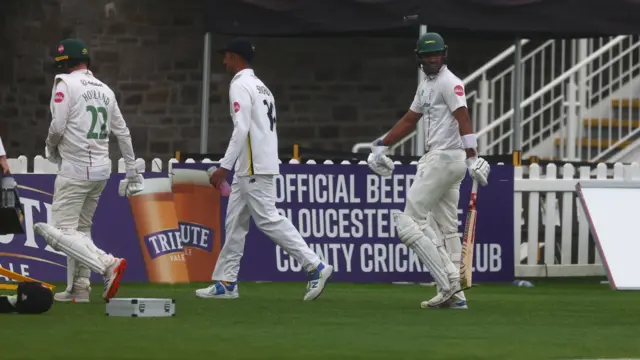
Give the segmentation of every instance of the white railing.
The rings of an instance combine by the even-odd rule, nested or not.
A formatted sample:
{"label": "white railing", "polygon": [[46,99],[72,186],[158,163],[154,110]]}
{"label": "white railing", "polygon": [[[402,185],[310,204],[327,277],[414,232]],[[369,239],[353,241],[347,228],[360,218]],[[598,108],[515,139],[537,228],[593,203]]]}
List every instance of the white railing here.
{"label": "white railing", "polygon": [[559,168],[552,164],[544,168],[534,164],[528,167],[529,178],[523,178],[523,167],[516,168],[515,177],[515,192],[514,203],[516,276],[544,277],[571,276],[600,276],[605,274],[601,260],[590,232],[588,223],[581,204],[574,191],[578,180],[593,179],[605,181],[625,181],[640,180],[640,165],[636,163],[625,165],[618,163],[614,164],[612,175],[608,175],[607,164],[601,163],[596,166],[595,176],[589,167],[576,168],[569,163]]}
{"label": "white railing", "polygon": [[[640,36],[629,36],[618,49],[618,54],[610,54],[599,63],[590,65],[596,70],[591,69],[586,77],[587,83],[587,94],[584,108],[590,109],[599,105],[605,110],[597,113],[599,116],[589,120],[582,137],[595,141],[596,146],[587,147],[586,155],[583,147],[579,148],[579,157],[595,162],[609,159],[619,151],[621,145],[628,146],[640,135],[640,114],[633,111],[633,102],[628,100],[640,97],[640,87],[635,81],[640,74]],[[612,101],[612,93],[617,98],[617,102]],[[584,117],[579,117],[580,121]]]}
{"label": "white railing", "polygon": [[[522,147],[525,156],[553,157],[570,160],[602,161],[615,155],[621,146],[627,146],[640,135],[640,126],[636,126],[639,115],[633,111],[631,102],[625,100],[612,105],[611,98],[613,94],[622,99],[637,97],[638,89],[631,86],[640,73],[640,41],[638,36],[620,36],[607,38],[568,40],[551,40],[542,44],[522,57],[523,74],[521,111]],[[476,87],[468,92],[467,98],[474,127],[477,131],[480,153],[486,155],[505,154],[513,152],[513,112],[511,95],[513,88],[513,64],[487,81],[488,65],[493,67],[513,53],[513,46],[464,80],[466,86],[477,80]],[[416,136],[414,131],[389,151],[393,154],[404,154],[415,145]],[[352,150],[356,152],[370,147],[370,143],[355,144]]]}
{"label": "white railing", "polygon": [[[572,40],[571,49],[581,60],[524,100],[521,105],[523,115],[521,124],[523,136],[521,149],[526,156],[554,157],[569,160],[584,160],[598,161],[611,152],[610,147],[623,143],[633,136],[632,122],[626,121],[625,116],[631,113],[631,103],[624,107],[622,102],[616,109],[611,104],[612,93],[633,95],[632,81],[640,72],[638,57],[640,53],[640,42],[636,36],[620,36],[613,38],[605,38],[586,40]],[[478,132],[478,137],[487,137],[488,146],[482,154],[496,154],[509,153],[513,147],[512,132],[513,108]],[[587,113],[602,114],[603,118],[587,119]]]}
{"label": "white railing", "polygon": [[[587,166],[577,169],[569,163],[561,167],[551,164],[544,167],[534,164],[527,167],[516,167],[514,175],[514,245],[515,276],[528,277],[599,276],[605,274],[600,256],[597,251],[582,207],[574,192],[578,180],[591,179],[606,181],[625,181],[640,180],[640,163],[625,164],[617,163],[608,168],[606,164],[600,162],[593,171]],[[16,159],[8,159],[13,173],[54,173],[56,168],[48,165],[48,161],[40,156],[34,158],[33,170],[28,169],[28,160],[24,155]],[[160,159],[153,159],[149,170],[153,172],[161,172],[164,166]],[[119,172],[124,172],[124,161],[119,159]],[[178,160],[172,159],[166,163],[168,169]],[[142,159],[137,159],[140,165],[148,164]],[[305,164],[316,164],[315,160],[308,160]],[[322,164],[334,164],[329,159]],[[186,159],[188,163],[197,162],[192,159]],[[345,159],[341,164],[352,164]],[[289,163],[297,164],[297,160],[293,159]],[[367,163],[362,160],[361,165]],[[209,160],[202,162],[214,162]]]}
{"label": "white railing", "polygon": [[[468,76],[463,79],[463,83],[467,93],[467,102],[470,108],[473,123],[475,128],[487,126],[490,112],[489,106],[495,106],[488,99],[480,96],[482,86],[488,88],[489,81],[487,79],[491,77],[491,73],[496,72],[496,68],[508,66],[508,62],[513,56],[515,49],[515,45],[512,45],[501,53]],[[416,131],[414,131],[389,149],[391,154],[407,155],[414,154],[416,135]],[[356,153],[362,150],[370,149],[372,138],[371,142],[359,143],[352,148],[352,152]],[[509,81],[506,75],[512,72],[504,71],[498,75],[501,79],[499,85],[504,88]],[[524,38],[521,42],[523,46],[530,41]],[[488,92],[482,92],[484,97],[488,96]],[[523,61],[528,61],[528,59],[523,58]],[[387,131],[382,137],[388,133]],[[511,65],[510,69],[514,68]]]}

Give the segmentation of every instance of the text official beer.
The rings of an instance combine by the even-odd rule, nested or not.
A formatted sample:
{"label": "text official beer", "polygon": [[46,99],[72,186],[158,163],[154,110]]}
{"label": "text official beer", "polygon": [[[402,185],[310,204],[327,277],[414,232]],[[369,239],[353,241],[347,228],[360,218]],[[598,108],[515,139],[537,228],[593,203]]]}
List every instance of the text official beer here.
{"label": "text official beer", "polygon": [[178,222],[174,205],[173,194],[171,190],[171,180],[167,178],[155,178],[153,179],[145,179],[145,186],[143,191],[129,197],[129,199],[144,260],[149,282],[154,283],[189,283],[189,278]]}
{"label": "text official beer", "polygon": [[189,169],[174,169],[172,171],[172,187],[174,195],[174,203],[180,228],[190,281],[210,281],[221,249],[221,230],[220,193],[209,182],[209,176],[205,170]]}

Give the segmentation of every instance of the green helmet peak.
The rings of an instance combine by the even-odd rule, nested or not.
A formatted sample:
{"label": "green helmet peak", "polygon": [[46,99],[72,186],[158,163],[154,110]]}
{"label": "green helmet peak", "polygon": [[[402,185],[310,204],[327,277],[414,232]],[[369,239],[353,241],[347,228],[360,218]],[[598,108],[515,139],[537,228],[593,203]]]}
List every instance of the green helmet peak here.
{"label": "green helmet peak", "polygon": [[437,33],[433,32],[429,32],[424,34],[418,39],[415,50],[416,54],[419,54],[437,52],[446,51],[447,47],[442,36]]}

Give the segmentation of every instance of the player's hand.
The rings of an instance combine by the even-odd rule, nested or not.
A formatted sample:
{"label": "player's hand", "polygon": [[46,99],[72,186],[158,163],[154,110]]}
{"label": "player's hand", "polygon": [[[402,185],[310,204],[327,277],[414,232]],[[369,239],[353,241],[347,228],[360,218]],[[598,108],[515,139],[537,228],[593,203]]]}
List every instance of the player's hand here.
{"label": "player's hand", "polygon": [[210,174],[210,183],[214,188],[219,189],[220,184],[225,180],[226,180],[228,174],[228,170],[222,167],[218,167],[214,172],[209,171],[214,169],[212,168],[208,169],[208,174]]}
{"label": "player's hand", "polygon": [[51,162],[52,163],[57,165],[61,162],[61,158],[58,151],[56,147],[51,147],[53,146],[46,145],[45,148],[45,158]]}
{"label": "player's hand", "polygon": [[10,171],[7,160],[6,161],[6,156],[2,156],[1,158],[0,156],[0,169],[3,175],[6,175],[10,173]]}
{"label": "player's hand", "polygon": [[368,157],[367,162],[372,171],[379,175],[383,177],[387,177],[391,175],[394,169],[394,165],[392,160],[387,156],[385,154],[387,147],[382,145],[382,140],[377,140],[371,147],[372,153]]}
{"label": "player's hand", "polygon": [[483,158],[479,157],[473,157],[466,160],[470,176],[478,182],[482,186],[488,185],[488,179],[490,171],[490,165]]}
{"label": "player's hand", "polygon": [[141,173],[136,175],[128,177],[120,181],[118,191],[119,195],[128,197],[136,194],[144,190],[144,179]]}

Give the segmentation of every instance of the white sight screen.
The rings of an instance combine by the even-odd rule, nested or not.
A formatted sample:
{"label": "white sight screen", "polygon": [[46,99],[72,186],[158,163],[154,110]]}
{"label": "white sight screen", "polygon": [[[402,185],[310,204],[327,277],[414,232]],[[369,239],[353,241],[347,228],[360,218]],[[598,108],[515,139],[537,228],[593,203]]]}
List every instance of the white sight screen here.
{"label": "white sight screen", "polygon": [[640,188],[626,188],[621,185],[613,187],[596,187],[597,185],[580,186],[580,194],[592,232],[600,248],[600,253],[606,268],[611,286],[617,290],[640,290],[640,210]]}

